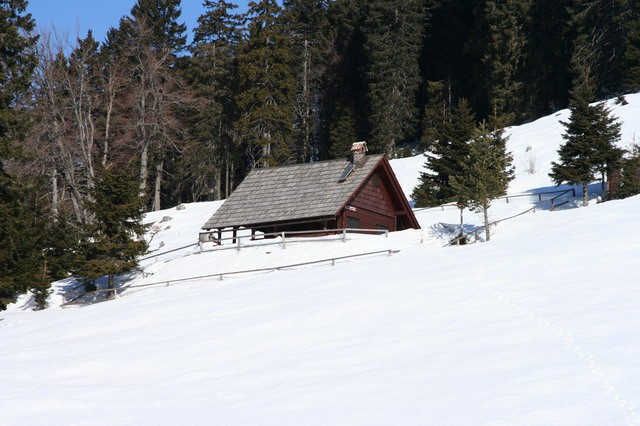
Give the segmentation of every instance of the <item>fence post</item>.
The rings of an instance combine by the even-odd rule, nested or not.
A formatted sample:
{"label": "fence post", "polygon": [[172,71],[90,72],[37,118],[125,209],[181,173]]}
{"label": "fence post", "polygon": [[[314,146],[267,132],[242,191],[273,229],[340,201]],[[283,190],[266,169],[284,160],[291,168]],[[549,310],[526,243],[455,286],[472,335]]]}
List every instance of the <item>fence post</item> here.
{"label": "fence post", "polygon": [[509,201],[509,198],[508,197],[504,197],[506,198],[506,202],[508,205]]}
{"label": "fence post", "polygon": [[386,231],[385,229],[385,238],[388,238],[389,232],[388,228]]}
{"label": "fence post", "polygon": [[282,245],[282,249],[286,249],[285,234],[284,230],[283,232],[281,232]]}
{"label": "fence post", "polygon": [[239,252],[241,249],[241,238],[237,237],[239,238],[236,238],[237,246],[237,251]]}
{"label": "fence post", "polygon": [[335,266],[335,258],[333,259],[331,259],[331,265],[334,266]]}
{"label": "fence post", "polygon": [[346,230],[347,232],[346,228],[343,228],[343,236],[342,238],[343,242],[346,242]]}

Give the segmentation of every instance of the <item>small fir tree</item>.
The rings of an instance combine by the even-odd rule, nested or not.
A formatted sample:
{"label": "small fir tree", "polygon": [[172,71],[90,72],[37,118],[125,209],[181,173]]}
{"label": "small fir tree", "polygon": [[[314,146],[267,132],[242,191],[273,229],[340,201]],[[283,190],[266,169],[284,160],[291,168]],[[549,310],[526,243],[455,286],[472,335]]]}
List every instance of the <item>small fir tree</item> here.
{"label": "small fir tree", "polygon": [[36,295],[40,294],[44,296],[38,299],[38,308],[44,308],[50,284],[49,275],[42,249],[46,232],[45,216],[37,204],[37,195],[33,188],[28,187],[22,182],[4,172],[0,163],[0,310],[4,310],[8,303],[14,302],[17,296],[29,290]]}
{"label": "small fir tree", "polygon": [[603,186],[606,173],[616,165],[622,156],[622,151],[615,147],[614,143],[620,139],[620,125],[603,103],[590,105],[580,97],[570,107],[570,121],[561,123],[566,127],[562,138],[567,142],[558,149],[559,162],[552,162],[552,169],[549,175],[557,185],[564,183],[572,185],[582,185],[583,193],[583,206],[588,205],[587,185],[595,179],[596,173],[601,172]]}
{"label": "small fir tree", "polygon": [[419,182],[412,194],[412,198],[415,202],[417,207],[429,207],[452,201],[458,202],[460,207],[464,209],[464,202],[456,198],[456,194],[450,185],[450,176],[462,174],[463,165],[469,154],[468,142],[474,133],[475,125],[474,115],[465,99],[461,99],[458,104],[452,111],[450,118],[444,122],[442,132],[438,141],[427,155],[428,160],[425,166],[425,171],[420,174]]}
{"label": "small fir tree", "polygon": [[106,275],[108,279],[108,289],[115,290],[115,277],[138,266],[137,257],[145,253],[147,249],[147,243],[142,237],[146,228],[141,222],[146,200],[139,196],[137,185],[133,173],[127,169],[117,171],[103,170],[97,179],[94,197],[95,201],[88,206],[95,217],[94,223],[88,228],[88,237],[83,241],[82,248],[83,259],[76,274],[86,280],[94,280]]}
{"label": "small fir tree", "polygon": [[634,144],[628,152],[629,155],[621,161],[621,168],[622,174],[620,182],[620,186],[618,190],[615,194],[617,198],[624,198],[640,194],[640,145]]}
{"label": "small fir tree", "polygon": [[493,199],[505,195],[510,181],[514,178],[514,173],[511,154],[506,151],[506,139],[501,128],[489,131],[485,122],[479,125],[469,146],[469,157],[463,168],[463,174],[451,177],[451,185],[461,198],[468,200],[469,207],[473,212],[482,213],[484,222],[486,241],[490,241],[489,215],[488,213]]}

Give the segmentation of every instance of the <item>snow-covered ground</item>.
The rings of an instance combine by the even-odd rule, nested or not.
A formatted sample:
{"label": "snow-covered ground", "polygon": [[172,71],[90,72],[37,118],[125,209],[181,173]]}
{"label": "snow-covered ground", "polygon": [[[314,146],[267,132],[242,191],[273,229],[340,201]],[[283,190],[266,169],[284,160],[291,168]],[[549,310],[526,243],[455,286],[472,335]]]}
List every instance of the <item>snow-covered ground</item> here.
{"label": "snow-covered ground", "polygon": [[[396,250],[400,252],[252,274],[200,279],[169,285],[132,288],[115,300],[90,306],[61,309],[61,290],[51,298],[51,309],[34,313],[25,297],[0,315],[0,425],[244,424],[304,425],[350,424],[373,425],[422,424],[455,425],[467,424],[606,425],[640,424],[640,226],[640,196],[625,200],[550,211],[547,203],[535,212],[498,224],[490,243],[442,248],[447,239],[442,230],[460,220],[456,209],[426,209],[415,212],[423,228],[380,236],[349,235],[346,242],[332,236],[312,241],[287,241],[286,246],[258,244],[227,250],[205,245],[203,253],[195,246],[142,261],[145,272],[129,279],[132,286],[204,275],[292,264],[380,250]],[[555,190],[547,175],[559,145],[567,110],[509,130],[509,145],[518,172],[509,194]],[[198,231],[220,202],[191,204],[147,215],[153,255],[197,242]],[[621,145],[626,146],[640,127],[640,95],[632,95],[627,106],[611,105],[624,124]],[[405,192],[410,195],[425,159],[420,156],[391,162]],[[494,201],[493,220],[525,211],[537,197]],[[466,211],[465,223],[480,224],[480,218]],[[535,174],[527,171],[534,157]]]}

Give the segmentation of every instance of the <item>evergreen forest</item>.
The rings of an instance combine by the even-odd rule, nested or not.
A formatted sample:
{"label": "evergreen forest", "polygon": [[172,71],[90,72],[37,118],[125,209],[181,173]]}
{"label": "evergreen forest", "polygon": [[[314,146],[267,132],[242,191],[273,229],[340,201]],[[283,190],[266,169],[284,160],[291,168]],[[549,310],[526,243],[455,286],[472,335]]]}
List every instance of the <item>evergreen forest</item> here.
{"label": "evergreen forest", "polygon": [[[370,151],[397,157],[430,151],[441,154],[438,175],[430,178],[433,185],[415,189],[415,199],[425,205],[451,199],[456,191],[467,194],[461,205],[479,198],[469,193],[478,180],[448,185],[448,175],[482,176],[483,170],[470,170],[471,164],[446,164],[455,158],[455,140],[466,155],[488,156],[504,144],[500,129],[563,109],[640,90],[640,4],[632,0],[263,0],[250,2],[247,11],[240,14],[236,5],[227,0],[202,0],[203,13],[189,30],[181,19],[181,0],[137,0],[130,13],[113,23],[104,41],[97,41],[90,30],[76,39],[62,35],[54,29],[37,30],[26,0],[0,0],[0,294],[0,309],[28,288],[45,301],[49,282],[74,274],[90,281],[105,275],[112,277],[135,265],[135,256],[147,249],[138,236],[145,230],[138,224],[142,213],[188,202],[225,199],[251,169],[349,156],[351,142],[366,140]],[[508,155],[495,165],[505,177],[476,204],[485,207],[487,198],[506,189],[510,174]],[[557,167],[558,182],[585,179],[568,177],[567,170]],[[472,138],[478,144],[465,146]]]}

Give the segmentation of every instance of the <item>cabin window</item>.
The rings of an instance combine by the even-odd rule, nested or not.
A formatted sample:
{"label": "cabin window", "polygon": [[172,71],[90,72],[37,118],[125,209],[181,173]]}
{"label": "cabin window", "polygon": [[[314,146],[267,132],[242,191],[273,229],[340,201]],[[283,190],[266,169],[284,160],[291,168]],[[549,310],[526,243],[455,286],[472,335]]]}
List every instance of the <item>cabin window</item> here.
{"label": "cabin window", "polygon": [[347,216],[347,228],[352,229],[359,229],[360,221],[358,218],[351,217]]}

